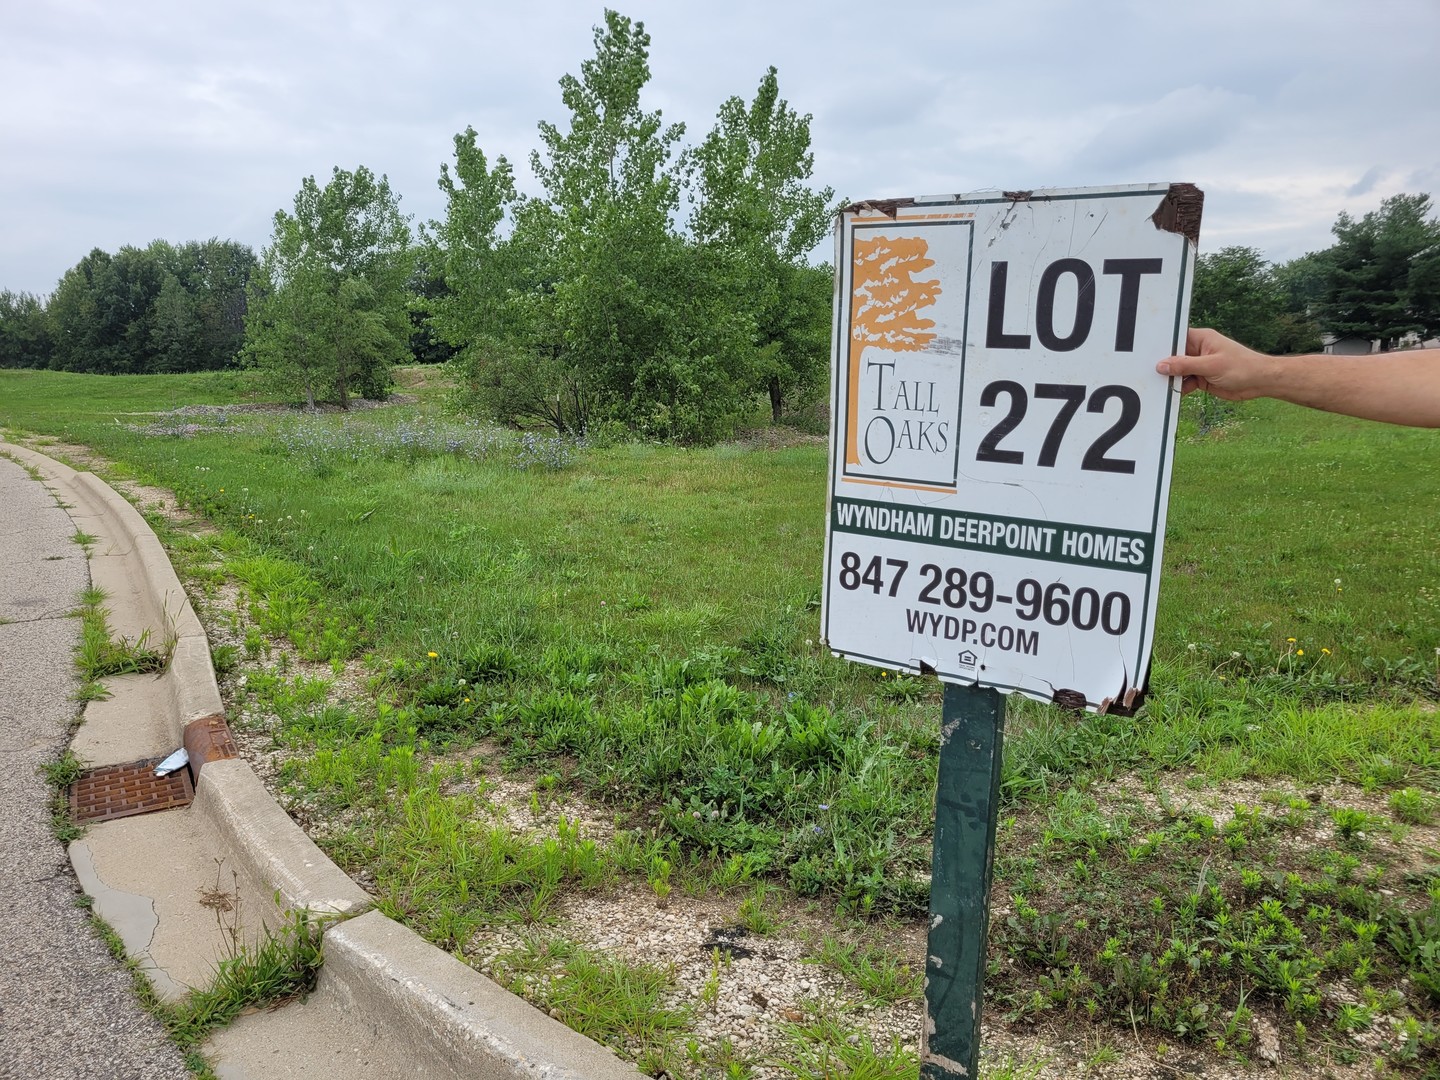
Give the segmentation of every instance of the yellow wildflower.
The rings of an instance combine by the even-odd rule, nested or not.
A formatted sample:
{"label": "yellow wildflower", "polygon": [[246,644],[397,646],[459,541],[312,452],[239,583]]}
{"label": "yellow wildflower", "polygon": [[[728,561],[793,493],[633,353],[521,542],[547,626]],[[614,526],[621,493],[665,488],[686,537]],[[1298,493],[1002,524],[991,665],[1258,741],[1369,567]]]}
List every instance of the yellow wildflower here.
{"label": "yellow wildflower", "polygon": [[438,657],[438,652],[431,651],[427,653],[428,658],[434,659]]}

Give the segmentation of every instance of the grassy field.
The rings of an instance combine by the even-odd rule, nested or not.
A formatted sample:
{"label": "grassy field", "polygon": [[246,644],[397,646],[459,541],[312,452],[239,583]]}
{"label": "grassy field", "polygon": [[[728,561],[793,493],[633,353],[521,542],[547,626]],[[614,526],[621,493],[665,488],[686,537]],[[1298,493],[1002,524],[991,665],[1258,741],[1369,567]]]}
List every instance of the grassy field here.
{"label": "grassy field", "polygon": [[[853,933],[925,911],[939,693],[934,683],[839,663],[817,645],[826,450],[814,439],[754,439],[702,450],[635,444],[598,448],[496,430],[445,416],[437,389],[419,385],[415,404],[343,415],[170,408],[248,400],[243,376],[104,378],[0,371],[0,421],[12,435],[87,447],[111,463],[107,475],[163,488],[217,532],[160,527],[180,571],[202,595],[238,585],[243,605],[217,666],[271,659],[248,675],[234,721],[260,716],[285,761],[280,781],[296,815],[333,823],[320,838],[341,864],[372,882],[384,910],[462,956],[494,925],[543,926],[559,896],[640,881],[661,903],[669,893],[752,896],[767,889],[838,912]],[[1237,1061],[1254,1059],[1257,1014],[1278,1030],[1286,1059],[1338,1066],[1374,1058],[1390,1069],[1436,1075],[1440,988],[1440,884],[1432,848],[1440,716],[1440,437],[1253,402],[1201,435],[1187,414],[1177,455],[1150,699],[1136,718],[1076,716],[1015,698],[1009,710],[988,998],[992,1012],[1023,1024],[1059,1022],[1171,1040]],[[568,824],[546,839],[526,838],[486,815],[481,750],[530,783],[536,805],[562,794],[603,810],[617,826],[601,843]],[[674,1076],[747,1076],[762,1063],[686,1049],[684,1016],[658,1026],[576,1013],[572,1022]],[[494,971],[570,1020],[582,1002],[556,999],[554,974],[644,988],[644,971],[614,972],[578,946],[514,955]],[[788,1061],[829,1060],[829,1014],[793,1027]],[[896,962],[833,950],[816,960],[864,981]],[[876,1045],[863,1076],[914,1076],[913,1057]],[[1186,794],[1248,784],[1222,814],[1197,811]],[[359,668],[366,677],[362,699],[335,704],[332,683]]]}

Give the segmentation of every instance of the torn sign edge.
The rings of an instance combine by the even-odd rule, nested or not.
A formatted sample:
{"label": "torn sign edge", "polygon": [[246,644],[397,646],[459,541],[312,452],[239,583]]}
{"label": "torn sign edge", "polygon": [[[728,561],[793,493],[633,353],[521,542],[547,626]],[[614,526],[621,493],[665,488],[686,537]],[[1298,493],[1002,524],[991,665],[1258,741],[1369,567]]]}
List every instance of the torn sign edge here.
{"label": "torn sign edge", "polygon": [[1204,202],[1204,192],[1193,183],[1172,183],[1151,218],[1157,229],[1180,234],[1198,247],[1201,220]]}

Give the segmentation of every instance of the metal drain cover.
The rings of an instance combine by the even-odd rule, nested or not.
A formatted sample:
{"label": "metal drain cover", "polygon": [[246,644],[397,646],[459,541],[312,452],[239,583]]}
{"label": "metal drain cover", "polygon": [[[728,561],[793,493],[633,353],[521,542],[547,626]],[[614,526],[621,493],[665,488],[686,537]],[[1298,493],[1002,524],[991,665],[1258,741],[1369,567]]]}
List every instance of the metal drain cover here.
{"label": "metal drain cover", "polygon": [[78,822],[113,819],[186,806],[194,799],[194,791],[189,769],[182,768],[162,777],[154,777],[154,769],[163,758],[157,757],[133,763],[103,767],[85,772],[67,789],[72,819]]}

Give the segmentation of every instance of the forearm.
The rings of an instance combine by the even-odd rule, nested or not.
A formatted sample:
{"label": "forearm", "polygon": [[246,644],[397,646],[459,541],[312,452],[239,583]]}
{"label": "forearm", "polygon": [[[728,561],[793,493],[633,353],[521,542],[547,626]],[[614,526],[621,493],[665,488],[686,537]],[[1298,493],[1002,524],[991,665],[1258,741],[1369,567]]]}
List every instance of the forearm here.
{"label": "forearm", "polygon": [[1268,396],[1316,409],[1380,421],[1422,427],[1440,427],[1440,348],[1358,356],[1316,355],[1268,358],[1252,387],[1255,396]]}

